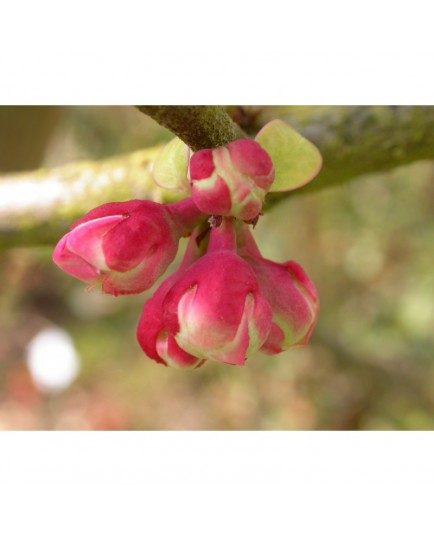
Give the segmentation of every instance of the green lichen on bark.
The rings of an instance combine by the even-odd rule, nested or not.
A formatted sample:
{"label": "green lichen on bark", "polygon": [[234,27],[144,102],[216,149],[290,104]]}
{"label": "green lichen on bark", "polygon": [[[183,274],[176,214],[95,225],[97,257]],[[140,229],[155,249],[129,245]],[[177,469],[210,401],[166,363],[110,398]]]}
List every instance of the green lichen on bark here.
{"label": "green lichen on bark", "polygon": [[137,106],[138,109],[151,117],[161,125],[167,128],[186,143],[193,151],[221,146],[246,136],[239,126],[233,121],[222,106]]}

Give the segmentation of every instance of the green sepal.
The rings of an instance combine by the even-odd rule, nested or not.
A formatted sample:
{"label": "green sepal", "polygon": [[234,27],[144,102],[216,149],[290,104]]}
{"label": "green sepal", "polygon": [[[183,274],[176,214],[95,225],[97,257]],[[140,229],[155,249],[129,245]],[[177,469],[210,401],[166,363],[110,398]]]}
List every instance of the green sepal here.
{"label": "green sepal", "polygon": [[165,189],[187,192],[190,192],[190,186],[187,175],[190,154],[190,150],[186,144],[176,136],[164,147],[155,160],[152,173],[153,179],[157,185]]}
{"label": "green sepal", "polygon": [[275,179],[270,190],[272,192],[281,192],[293,190],[305,185],[313,179],[320,171],[322,164],[322,157],[317,147],[282,120],[276,119],[266,124],[257,135],[255,140],[262,148],[266,150],[273,162],[275,170]]}

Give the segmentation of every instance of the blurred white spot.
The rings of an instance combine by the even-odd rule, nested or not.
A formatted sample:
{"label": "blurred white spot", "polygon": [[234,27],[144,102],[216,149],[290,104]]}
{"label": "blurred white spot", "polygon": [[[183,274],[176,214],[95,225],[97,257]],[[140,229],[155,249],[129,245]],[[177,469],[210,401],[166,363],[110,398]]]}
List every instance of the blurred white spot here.
{"label": "blurred white spot", "polygon": [[48,392],[52,393],[59,392],[65,389],[74,381],[78,374],[80,366],[79,358],[71,338],[65,331],[59,328],[46,328],[38,333],[30,342],[27,347],[27,352],[26,359],[28,368],[37,388],[44,392]]}

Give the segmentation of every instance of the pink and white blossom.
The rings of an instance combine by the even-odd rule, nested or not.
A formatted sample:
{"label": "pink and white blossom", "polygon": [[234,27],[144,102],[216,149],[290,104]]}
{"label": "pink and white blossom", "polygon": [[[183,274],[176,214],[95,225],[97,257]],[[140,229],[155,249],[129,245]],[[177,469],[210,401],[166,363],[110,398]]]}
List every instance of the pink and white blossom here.
{"label": "pink and white blossom", "polygon": [[319,305],[317,292],[315,287],[299,264],[293,261],[289,261],[285,263],[277,263],[262,257],[248,228],[245,224],[239,233],[240,254],[253,269],[258,279],[261,290],[271,306],[273,317],[272,326],[268,337],[261,349],[263,353],[276,354],[295,346],[303,346],[307,344],[318,317]]}
{"label": "pink and white blossom", "polygon": [[244,365],[247,357],[258,351],[266,340],[270,332],[272,315],[271,308],[261,291],[253,269],[235,253],[235,233],[232,221],[224,219],[220,227],[211,230],[210,242],[207,253],[196,261],[168,291],[162,304],[164,323],[168,333],[172,335],[180,348],[199,359],[209,359],[233,365]]}
{"label": "pink and white blossom", "polygon": [[175,257],[181,236],[189,234],[204,217],[190,198],[171,205],[163,205],[149,201],[134,200],[126,202],[108,203],[94,209],[71,226],[71,230],[58,243],[53,254],[53,261],[65,272],[87,283],[92,287],[99,286],[103,292],[114,295],[139,293],[151,287],[165,271]]}
{"label": "pink and white blossom", "polygon": [[191,157],[189,171],[193,199],[197,205],[204,213],[238,218],[247,221],[252,220],[259,215],[266,194],[269,190],[274,180],[274,170],[272,161],[266,151],[255,141],[248,139],[241,139],[215,149],[205,149],[197,152]]}

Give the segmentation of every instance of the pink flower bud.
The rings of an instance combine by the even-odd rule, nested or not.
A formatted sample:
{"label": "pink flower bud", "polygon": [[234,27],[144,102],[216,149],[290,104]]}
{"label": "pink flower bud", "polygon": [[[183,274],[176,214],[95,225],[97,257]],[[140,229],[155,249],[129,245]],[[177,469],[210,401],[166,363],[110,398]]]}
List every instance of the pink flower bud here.
{"label": "pink flower bud", "polygon": [[258,279],[261,290],[271,306],[273,314],[273,321],[269,336],[260,351],[270,354],[276,354],[286,350],[291,347],[306,345],[317,320],[319,304],[316,288],[299,265],[292,261],[281,264],[270,261],[262,257],[259,252],[249,230],[245,225],[239,236],[243,245],[240,252],[253,269]]}
{"label": "pink flower bud", "polygon": [[210,359],[234,365],[244,365],[246,358],[258,350],[268,337],[271,326],[271,308],[259,289],[258,281],[251,267],[230,248],[235,246],[235,236],[232,223],[224,219],[221,227],[212,229],[208,253],[195,262],[172,287],[168,292],[163,302],[163,320],[169,334],[173,336],[179,347],[190,354],[200,359]]}
{"label": "pink flower bud", "polygon": [[65,272],[87,283],[92,287],[99,285],[103,292],[114,295],[139,293],[149,288],[164,272],[175,257],[180,237],[189,233],[203,217],[191,199],[187,199],[171,205],[162,205],[149,201],[138,200],[105,204],[92,210],[73,225],[70,231],[58,243],[53,254],[53,261]]}
{"label": "pink flower bud", "polygon": [[202,212],[215,215],[232,216],[247,221],[254,219],[260,212],[265,196],[274,180],[274,171],[273,164],[268,154],[258,143],[249,139],[240,139],[225,146],[214,149],[205,149],[197,152],[191,157],[189,170],[193,199]]}
{"label": "pink flower bud", "polygon": [[174,337],[168,331],[164,324],[162,306],[164,300],[168,292],[171,288],[181,277],[190,264],[199,257],[200,251],[195,242],[195,236],[191,236],[183,262],[179,270],[163,282],[154,294],[144,305],[137,329],[137,338],[140,345],[145,354],[158,363],[165,365],[169,365],[176,368],[198,368],[205,362],[186,352],[179,347]]}
{"label": "pink flower bud", "polygon": [[137,330],[137,338],[140,345],[145,354],[158,363],[171,366],[177,368],[197,368],[205,362],[186,352],[179,347],[174,337],[169,333],[164,324],[162,313],[162,304],[168,292],[174,283],[179,277],[177,273],[163,282],[163,283],[149,300],[144,305]]}

